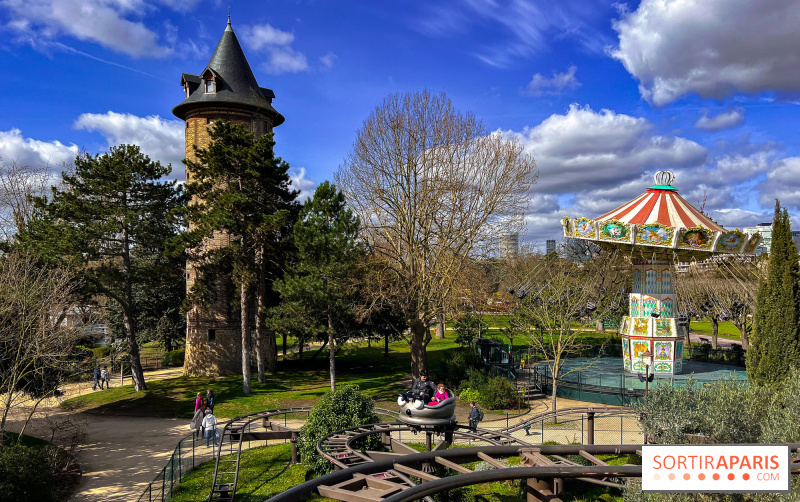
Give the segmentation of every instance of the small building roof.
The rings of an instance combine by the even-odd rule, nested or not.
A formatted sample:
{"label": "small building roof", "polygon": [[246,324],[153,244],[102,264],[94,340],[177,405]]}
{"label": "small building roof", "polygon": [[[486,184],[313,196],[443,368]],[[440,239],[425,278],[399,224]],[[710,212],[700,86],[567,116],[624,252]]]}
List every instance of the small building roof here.
{"label": "small building roof", "polygon": [[[229,20],[227,26],[206,68],[198,75],[183,73],[180,85],[190,84],[189,95],[182,103],[173,108],[173,114],[183,120],[191,110],[203,107],[226,106],[232,105],[260,112],[271,118],[273,127],[282,124],[285,119],[271,104],[274,94],[272,90],[260,87],[255,78]],[[209,69],[214,76],[216,92],[206,93],[201,78]]]}

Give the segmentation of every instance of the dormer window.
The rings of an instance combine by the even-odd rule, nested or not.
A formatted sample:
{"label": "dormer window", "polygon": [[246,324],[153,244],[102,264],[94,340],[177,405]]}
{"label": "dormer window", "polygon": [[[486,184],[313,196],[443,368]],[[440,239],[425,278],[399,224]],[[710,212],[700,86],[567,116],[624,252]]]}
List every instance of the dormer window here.
{"label": "dormer window", "polygon": [[204,89],[206,93],[216,93],[215,77],[212,72],[207,70],[203,75]]}
{"label": "dormer window", "polygon": [[188,83],[184,83],[185,97],[188,98],[189,98],[190,92]]}

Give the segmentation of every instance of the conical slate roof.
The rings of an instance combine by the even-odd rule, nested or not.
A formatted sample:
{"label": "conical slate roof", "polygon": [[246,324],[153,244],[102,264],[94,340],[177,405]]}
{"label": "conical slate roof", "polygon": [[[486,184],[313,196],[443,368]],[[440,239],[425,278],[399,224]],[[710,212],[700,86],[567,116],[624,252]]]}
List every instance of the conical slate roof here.
{"label": "conical slate roof", "polygon": [[[229,20],[227,26],[207,66],[200,75],[183,74],[181,85],[189,84],[190,95],[173,109],[173,114],[184,120],[190,111],[197,108],[219,106],[235,106],[260,112],[271,118],[274,127],[284,122],[284,117],[272,107],[271,103],[274,93],[269,89],[259,87]],[[205,92],[202,78],[209,70],[213,73],[217,92]]]}

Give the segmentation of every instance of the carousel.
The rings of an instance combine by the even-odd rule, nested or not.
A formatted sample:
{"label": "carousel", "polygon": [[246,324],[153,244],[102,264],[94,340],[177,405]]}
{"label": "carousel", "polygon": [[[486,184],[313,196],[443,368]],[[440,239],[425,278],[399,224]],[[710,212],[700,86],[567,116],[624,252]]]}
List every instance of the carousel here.
{"label": "carousel", "polygon": [[681,262],[702,261],[714,255],[733,254],[754,254],[761,239],[759,234],[748,236],[738,230],[727,230],[687,202],[672,185],[675,177],[671,171],[659,171],[654,175],[655,184],[633,200],[595,219],[565,217],[562,222],[565,237],[592,241],[604,248],[621,248],[630,253],[633,269],[633,286],[629,298],[629,315],[624,317],[620,325],[624,370],[633,373],[644,372],[665,375],[679,374],[683,368],[684,337],[677,326],[677,304],[673,278],[673,263]]}

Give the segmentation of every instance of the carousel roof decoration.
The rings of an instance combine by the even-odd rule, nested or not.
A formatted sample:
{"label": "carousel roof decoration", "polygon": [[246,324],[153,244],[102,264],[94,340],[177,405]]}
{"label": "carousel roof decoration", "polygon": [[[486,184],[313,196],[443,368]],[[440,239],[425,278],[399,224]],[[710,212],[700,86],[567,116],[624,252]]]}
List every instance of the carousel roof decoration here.
{"label": "carousel roof decoration", "polygon": [[565,237],[589,240],[602,244],[625,245],[664,251],[671,250],[679,255],[696,255],[710,253],[754,253],[761,239],[759,234],[749,236],[737,230],[728,231],[685,200],[672,185],[675,177],[671,171],[659,171],[654,175],[655,185],[648,188],[646,192],[615,209],[594,219],[565,217],[562,221]]}

